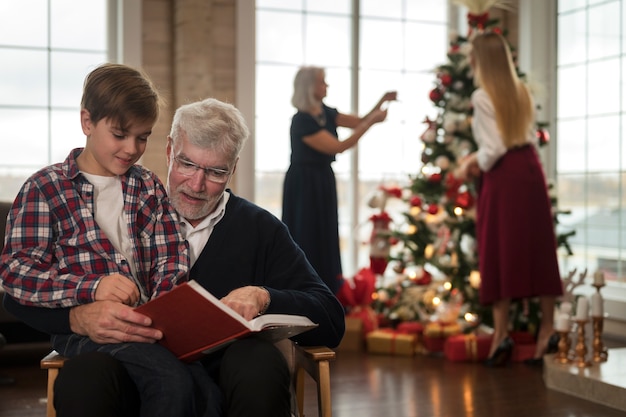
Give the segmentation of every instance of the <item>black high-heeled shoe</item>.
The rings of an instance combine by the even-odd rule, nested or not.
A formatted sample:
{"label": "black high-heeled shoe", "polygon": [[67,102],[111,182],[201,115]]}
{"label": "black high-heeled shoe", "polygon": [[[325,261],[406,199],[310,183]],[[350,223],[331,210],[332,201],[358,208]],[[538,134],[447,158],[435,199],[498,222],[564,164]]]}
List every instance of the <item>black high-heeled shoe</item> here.
{"label": "black high-heeled shoe", "polygon": [[511,358],[514,345],[513,339],[507,336],[498,346],[495,351],[490,357],[485,360],[484,365],[488,367],[501,367],[507,365]]}
{"label": "black high-heeled shoe", "polygon": [[[550,354],[558,352],[558,345],[560,338],[559,333],[553,333],[550,337],[544,354]],[[542,367],[544,363],[543,360],[543,355],[538,358],[529,358],[524,360],[523,363],[529,366],[536,367]]]}
{"label": "black high-heeled shoe", "polygon": [[547,354],[555,353],[558,352],[558,346],[560,339],[560,337],[558,333],[553,333],[550,337],[548,343],[546,351]]}

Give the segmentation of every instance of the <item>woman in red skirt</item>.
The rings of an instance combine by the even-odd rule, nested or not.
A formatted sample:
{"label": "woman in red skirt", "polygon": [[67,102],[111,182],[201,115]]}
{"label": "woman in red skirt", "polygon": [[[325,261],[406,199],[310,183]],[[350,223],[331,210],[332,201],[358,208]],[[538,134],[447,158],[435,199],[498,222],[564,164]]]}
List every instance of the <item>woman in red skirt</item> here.
{"label": "woman in red skirt", "polygon": [[507,43],[498,33],[480,33],[472,41],[470,64],[474,71],[474,81],[477,87],[472,96],[473,109],[472,130],[479,149],[461,162],[457,175],[464,177],[473,175],[481,177],[477,207],[476,230],[481,278],[480,299],[482,304],[493,306],[494,334],[489,357],[485,363],[489,366],[500,366],[508,363],[514,343],[508,334],[510,304],[512,299],[539,297],[541,320],[535,356],[528,364],[541,364],[543,354],[547,351],[549,340],[553,333],[553,314],[556,298],[563,293],[556,252],[556,240],[545,176],[535,148],[534,119],[534,104],[527,88],[518,78]]}

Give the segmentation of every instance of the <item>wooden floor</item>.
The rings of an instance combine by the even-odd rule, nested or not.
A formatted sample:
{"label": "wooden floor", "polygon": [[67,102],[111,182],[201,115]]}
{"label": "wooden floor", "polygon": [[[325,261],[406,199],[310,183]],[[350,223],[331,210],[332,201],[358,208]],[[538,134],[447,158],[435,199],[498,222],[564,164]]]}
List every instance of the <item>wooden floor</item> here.
{"label": "wooden floor", "polygon": [[[490,369],[476,363],[454,363],[437,356],[396,357],[358,353],[339,352],[337,359],[331,366],[333,414],[336,417],[490,417],[494,416],[521,417],[611,417],[624,416],[623,412],[570,396],[546,389],[542,377],[542,371],[518,363],[502,369]],[[45,417],[45,373],[37,367],[39,360],[49,349],[44,345],[28,348],[8,345],[0,354],[0,376],[12,376],[16,380],[14,384],[0,386],[0,417]],[[313,417],[317,415],[317,409],[313,386],[307,383],[306,416]]]}

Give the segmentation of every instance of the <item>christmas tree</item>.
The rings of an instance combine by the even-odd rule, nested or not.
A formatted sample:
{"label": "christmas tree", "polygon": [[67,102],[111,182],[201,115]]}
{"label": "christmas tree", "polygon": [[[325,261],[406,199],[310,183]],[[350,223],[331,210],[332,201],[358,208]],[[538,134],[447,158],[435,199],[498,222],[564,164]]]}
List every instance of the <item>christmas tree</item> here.
{"label": "christmas tree", "polygon": [[[447,54],[448,62],[436,68],[435,87],[430,91],[429,98],[438,111],[437,118],[424,120],[426,127],[419,139],[424,143],[421,156],[422,168],[417,174],[409,176],[410,183],[401,198],[408,203],[408,209],[403,215],[405,222],[400,228],[384,230],[378,235],[386,238],[390,246],[388,258],[398,276],[391,284],[385,283],[377,288],[372,306],[376,312],[392,321],[425,320],[451,321],[460,319],[468,330],[481,323],[491,324],[490,310],[480,305],[478,297],[480,282],[475,235],[475,188],[473,182],[463,182],[454,177],[454,171],[460,159],[478,149],[471,130],[472,111],[470,97],[475,88],[468,56],[472,32],[490,30],[506,35],[497,26],[498,20],[489,18],[488,8],[497,5],[495,1],[464,1],[469,10],[468,16],[469,32],[467,36],[452,34]],[[514,327],[531,330],[537,321],[538,307],[533,300],[524,300],[514,305]],[[537,123],[536,130],[538,141],[541,147],[549,142],[549,136],[544,123]],[[567,236],[559,236],[558,244],[567,247]],[[524,79],[524,74],[518,71],[519,78]]]}

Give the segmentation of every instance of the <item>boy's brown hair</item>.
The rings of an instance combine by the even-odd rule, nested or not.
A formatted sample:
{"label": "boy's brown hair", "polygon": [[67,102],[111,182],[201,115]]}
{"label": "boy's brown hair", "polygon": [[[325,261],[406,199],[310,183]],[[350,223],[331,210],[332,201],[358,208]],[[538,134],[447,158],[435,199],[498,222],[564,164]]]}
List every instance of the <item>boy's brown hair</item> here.
{"label": "boy's brown hair", "polygon": [[130,121],[137,121],[155,123],[158,118],[159,110],[162,100],[157,90],[147,75],[139,70],[120,64],[106,63],[93,70],[85,79],[81,104],[81,108],[89,111],[91,120],[95,125],[101,120],[107,118],[116,123],[123,129],[127,129]]}

